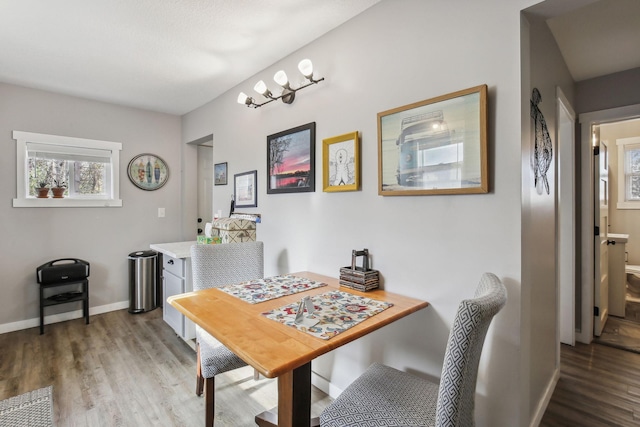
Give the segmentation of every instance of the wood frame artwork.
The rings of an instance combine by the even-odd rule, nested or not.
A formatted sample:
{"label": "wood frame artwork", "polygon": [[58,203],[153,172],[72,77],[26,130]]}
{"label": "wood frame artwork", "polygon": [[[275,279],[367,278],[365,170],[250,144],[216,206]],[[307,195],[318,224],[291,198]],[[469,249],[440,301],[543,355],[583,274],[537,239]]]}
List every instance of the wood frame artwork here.
{"label": "wood frame artwork", "polygon": [[379,194],[384,196],[485,193],[489,192],[487,156],[487,84],[467,89],[378,113],[378,158]]}

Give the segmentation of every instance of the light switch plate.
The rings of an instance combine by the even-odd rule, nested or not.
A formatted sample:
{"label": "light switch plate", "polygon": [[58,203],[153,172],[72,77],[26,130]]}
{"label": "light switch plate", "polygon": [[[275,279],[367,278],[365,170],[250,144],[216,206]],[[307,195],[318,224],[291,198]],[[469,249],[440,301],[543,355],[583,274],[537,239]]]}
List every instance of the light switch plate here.
{"label": "light switch plate", "polygon": [[158,208],[158,217],[160,218],[164,218],[165,216],[165,208]]}

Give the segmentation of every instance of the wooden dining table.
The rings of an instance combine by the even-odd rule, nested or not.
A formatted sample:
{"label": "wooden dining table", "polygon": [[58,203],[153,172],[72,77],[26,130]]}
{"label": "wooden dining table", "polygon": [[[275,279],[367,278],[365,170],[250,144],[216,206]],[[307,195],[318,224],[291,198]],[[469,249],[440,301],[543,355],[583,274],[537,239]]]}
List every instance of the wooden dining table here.
{"label": "wooden dining table", "polygon": [[[256,416],[256,424],[260,426],[278,426],[293,427],[318,425],[318,419],[311,420],[311,361],[318,357],[410,314],[428,306],[427,302],[378,289],[362,292],[340,286],[338,279],[310,272],[298,272],[291,275],[325,283],[329,285],[255,304],[250,303],[215,288],[196,291],[169,297],[167,302],[214,337],[242,359],[266,377],[278,379],[278,402],[277,413],[266,411]],[[393,304],[391,307],[326,340],[314,336],[266,317],[262,313],[300,301],[302,297],[338,290],[356,295]]]}

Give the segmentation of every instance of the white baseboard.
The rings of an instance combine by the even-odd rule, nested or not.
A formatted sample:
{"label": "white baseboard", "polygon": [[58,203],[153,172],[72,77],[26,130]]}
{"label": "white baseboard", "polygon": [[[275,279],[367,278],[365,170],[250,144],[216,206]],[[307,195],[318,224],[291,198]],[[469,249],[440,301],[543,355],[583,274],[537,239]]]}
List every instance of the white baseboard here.
{"label": "white baseboard", "polygon": [[556,386],[560,376],[560,369],[561,368],[557,367],[551,379],[548,384],[546,389],[542,397],[539,402],[530,424],[530,427],[538,427],[540,424],[549,403],[551,399]]}
{"label": "white baseboard", "polygon": [[316,387],[334,399],[338,397],[342,392],[343,390],[335,386],[329,381],[312,371],[312,385]]}
{"label": "white baseboard", "polygon": [[[40,321],[39,317],[30,319],[0,325],[0,333],[4,333],[36,327],[39,327]],[[83,317],[82,309],[50,315],[45,315],[44,322],[45,325],[81,318]],[[95,307],[89,307],[89,315],[95,315],[118,310],[124,309],[129,307],[129,300]]]}

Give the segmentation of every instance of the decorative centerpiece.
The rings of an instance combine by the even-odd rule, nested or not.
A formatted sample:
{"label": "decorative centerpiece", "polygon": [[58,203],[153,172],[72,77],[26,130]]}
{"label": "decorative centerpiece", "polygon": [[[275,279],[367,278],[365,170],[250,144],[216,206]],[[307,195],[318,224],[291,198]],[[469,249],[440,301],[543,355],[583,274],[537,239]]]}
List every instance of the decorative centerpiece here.
{"label": "decorative centerpiece", "polygon": [[[377,270],[369,269],[369,256],[368,249],[364,249],[360,251],[354,250],[352,252],[352,261],[350,266],[340,268],[340,285],[364,292],[379,288],[379,273]],[[363,257],[362,267],[356,267],[356,258],[360,256]]]}

